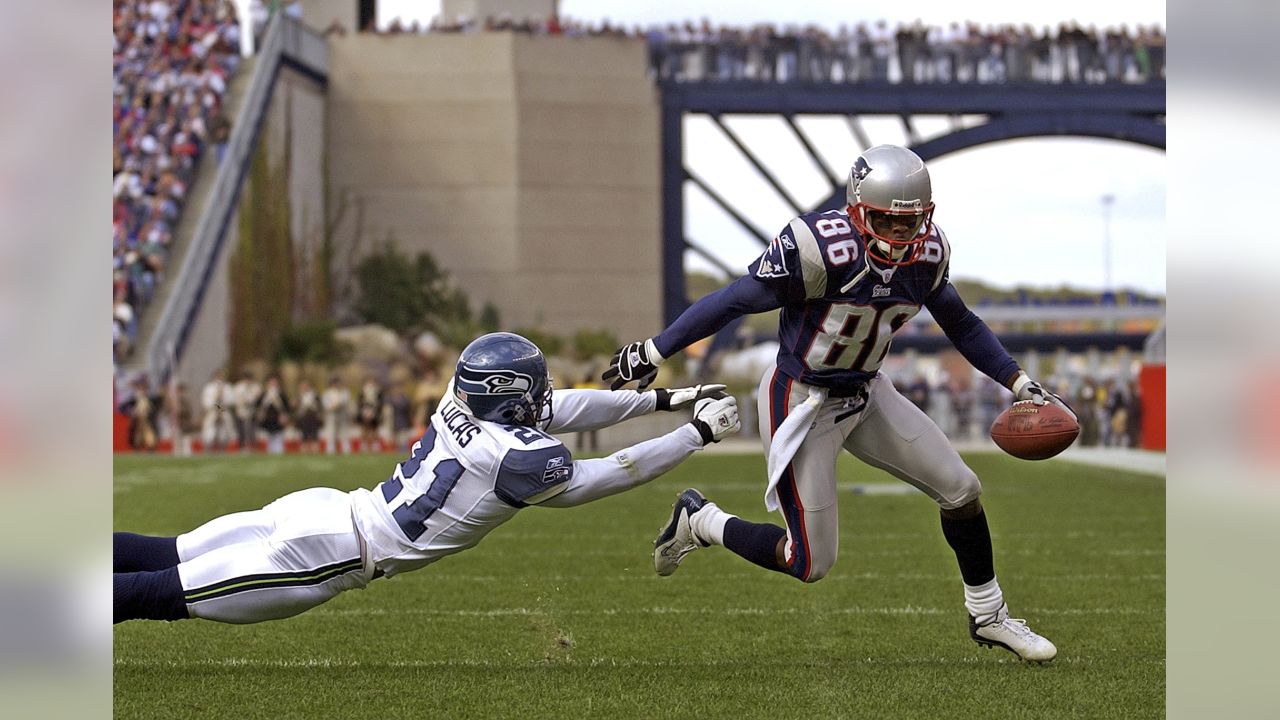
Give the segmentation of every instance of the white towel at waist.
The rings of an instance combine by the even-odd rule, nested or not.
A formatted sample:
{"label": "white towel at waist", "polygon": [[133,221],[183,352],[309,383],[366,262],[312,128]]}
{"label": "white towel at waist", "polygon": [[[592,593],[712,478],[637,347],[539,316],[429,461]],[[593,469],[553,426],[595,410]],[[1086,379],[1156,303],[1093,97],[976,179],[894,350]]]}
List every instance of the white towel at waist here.
{"label": "white towel at waist", "polygon": [[768,511],[777,511],[780,506],[777,495],[776,488],[782,473],[794,456],[816,418],[820,409],[827,398],[828,389],[811,386],[805,401],[791,411],[772,437],[767,459],[768,483],[765,493],[765,506]]}

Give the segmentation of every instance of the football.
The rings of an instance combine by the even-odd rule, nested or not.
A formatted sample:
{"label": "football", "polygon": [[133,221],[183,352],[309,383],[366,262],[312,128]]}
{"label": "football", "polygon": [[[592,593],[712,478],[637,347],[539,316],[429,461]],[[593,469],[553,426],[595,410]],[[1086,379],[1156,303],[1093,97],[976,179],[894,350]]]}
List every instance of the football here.
{"label": "football", "polygon": [[995,444],[1011,456],[1027,460],[1043,460],[1059,454],[1072,444],[1080,433],[1079,424],[1067,411],[1051,403],[1036,405],[1033,401],[1028,400],[1015,403],[998,416],[992,425],[990,435]]}

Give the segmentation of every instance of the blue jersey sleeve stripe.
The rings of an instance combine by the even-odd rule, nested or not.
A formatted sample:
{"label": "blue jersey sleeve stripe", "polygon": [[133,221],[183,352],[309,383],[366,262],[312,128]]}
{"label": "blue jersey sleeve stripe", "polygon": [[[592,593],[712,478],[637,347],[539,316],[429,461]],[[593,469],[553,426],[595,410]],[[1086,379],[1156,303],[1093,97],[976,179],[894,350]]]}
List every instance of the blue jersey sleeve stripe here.
{"label": "blue jersey sleeve stripe", "polygon": [[510,449],[504,457],[498,471],[494,486],[495,495],[504,502],[515,507],[525,507],[530,499],[571,480],[573,472],[573,462],[570,454],[563,444],[557,444],[549,447],[526,450]]}

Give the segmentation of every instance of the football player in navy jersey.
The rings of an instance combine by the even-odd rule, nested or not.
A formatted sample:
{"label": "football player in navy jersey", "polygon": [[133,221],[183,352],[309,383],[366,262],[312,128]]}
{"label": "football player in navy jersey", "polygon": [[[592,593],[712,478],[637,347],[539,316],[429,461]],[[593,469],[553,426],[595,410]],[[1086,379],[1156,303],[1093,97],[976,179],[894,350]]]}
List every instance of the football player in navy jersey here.
{"label": "football player in navy jersey", "polygon": [[980,497],[981,485],[936,425],[878,372],[894,334],[925,306],[955,346],[974,367],[1011,389],[1018,400],[1064,404],[1021,370],[985,323],[968,309],[947,277],[950,249],[945,234],[934,222],[930,178],[924,162],[908,148],[883,144],[863,152],[850,171],[846,208],[800,215],[783,228],[743,277],[696,302],[659,335],[621,347],[603,377],[615,390],[634,380],[641,390],[653,381],[660,363],[696,341],[712,335],[736,317],[781,308],[777,362],[763,377],[758,390],[759,423],[768,461],[767,509],[781,511],[786,527],[747,522],[724,511],[691,488],[678,496],[670,519],[655,541],[654,562],[659,575],[671,575],[686,554],[699,547],[722,545],[755,564],[813,583],[828,574],[836,559],[838,540],[835,461],[841,448],[925,492],[940,506],[942,530],[960,565],[971,638],[986,647],[1000,646],[1029,661],[1048,661],[1057,655],[1053,644],[1010,616],[995,574],[991,538]]}
{"label": "football player in navy jersey", "polygon": [[[562,390],[553,392],[544,357],[534,343],[511,333],[491,333],[472,341],[462,353],[446,394],[410,455],[379,485],[347,492],[317,487],[287,495],[261,509],[222,516],[176,538],[114,533],[114,622],[132,619],[176,620],[196,617],[228,623],[251,623],[292,616],[323,603],[345,590],[365,587],[372,579],[414,570],[478,544],[489,532],[528,506],[573,507],[636,487],[672,469],[698,449],[740,429],[736,401],[723,393],[724,385],[618,393],[602,390]],[[547,433],[591,431],[659,410],[676,411],[693,408],[693,420],[669,433],[598,459],[575,460],[561,442]]]}

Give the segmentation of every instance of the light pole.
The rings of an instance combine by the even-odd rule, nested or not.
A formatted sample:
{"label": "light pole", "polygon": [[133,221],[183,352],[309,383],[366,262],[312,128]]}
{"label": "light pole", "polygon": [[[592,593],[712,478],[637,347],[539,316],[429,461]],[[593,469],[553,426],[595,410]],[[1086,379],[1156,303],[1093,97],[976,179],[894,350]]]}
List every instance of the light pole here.
{"label": "light pole", "polygon": [[1104,244],[1104,292],[1112,291],[1111,227],[1111,210],[1115,201],[1115,194],[1108,193],[1101,196],[1101,201],[1103,210],[1104,230],[1103,240]]}

